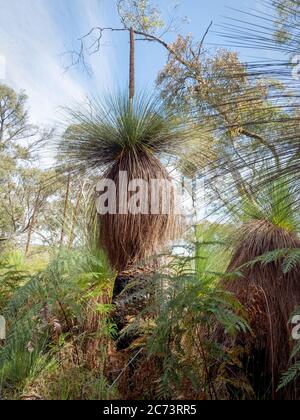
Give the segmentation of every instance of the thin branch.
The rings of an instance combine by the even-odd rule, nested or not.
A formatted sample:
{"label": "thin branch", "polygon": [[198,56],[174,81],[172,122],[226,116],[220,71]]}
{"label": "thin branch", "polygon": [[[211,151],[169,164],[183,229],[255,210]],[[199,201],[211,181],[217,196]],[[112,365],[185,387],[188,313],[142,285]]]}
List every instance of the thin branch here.
{"label": "thin branch", "polygon": [[204,34],[200,42],[198,52],[198,57],[200,57],[201,52],[206,38],[209,32],[213,25],[213,21],[211,21]]}
{"label": "thin branch", "polygon": [[118,376],[110,386],[109,389],[112,389],[114,385],[118,382],[121,377],[125,372],[127,368],[131,365],[138,356],[144,349],[145,348],[141,348],[128,363],[127,363]]}
{"label": "thin branch", "polygon": [[[88,66],[85,59],[85,55],[87,54],[90,56],[100,51],[101,46],[101,42],[103,37],[104,32],[108,31],[113,32],[129,32],[131,28],[123,27],[125,28],[101,27],[95,26],[87,33],[79,39],[80,43],[80,47],[79,52],[74,51],[70,51],[62,55],[71,55],[71,64],[65,68],[67,70],[76,65],[82,64],[85,69],[90,73]],[[161,37],[138,30],[133,29],[133,33],[139,37],[137,40],[141,41],[156,42],[165,48],[176,60],[187,68],[191,68],[190,67],[189,63],[174,50],[171,45],[164,41]],[[85,40],[92,35],[96,31],[98,31],[97,39],[92,42],[89,46],[85,47]],[[213,22],[211,22],[203,36],[200,45],[200,50],[202,46],[209,31],[212,26]]]}

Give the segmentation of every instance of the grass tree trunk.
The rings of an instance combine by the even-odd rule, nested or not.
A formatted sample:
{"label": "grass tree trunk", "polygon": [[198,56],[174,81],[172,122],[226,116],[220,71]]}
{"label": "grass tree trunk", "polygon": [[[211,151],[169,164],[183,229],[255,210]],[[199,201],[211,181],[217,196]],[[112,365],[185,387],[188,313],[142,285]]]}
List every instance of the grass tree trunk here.
{"label": "grass tree trunk", "polygon": [[230,292],[237,298],[247,311],[249,324],[252,330],[252,334],[242,332],[235,340],[234,346],[242,346],[247,350],[243,364],[244,372],[258,399],[299,399],[299,382],[277,393],[277,389],[282,373],[288,369],[292,347],[291,333],[292,327],[289,321],[292,314],[299,305],[300,301],[299,272],[299,266],[294,267],[287,273],[283,272],[281,260],[264,263],[257,262],[249,264],[262,256],[279,249],[300,249],[300,242],[296,234],[263,220],[257,220],[244,225],[240,230],[241,238],[236,248],[228,269],[228,273],[241,271],[242,275],[235,279],[226,280],[223,284],[225,289]]}

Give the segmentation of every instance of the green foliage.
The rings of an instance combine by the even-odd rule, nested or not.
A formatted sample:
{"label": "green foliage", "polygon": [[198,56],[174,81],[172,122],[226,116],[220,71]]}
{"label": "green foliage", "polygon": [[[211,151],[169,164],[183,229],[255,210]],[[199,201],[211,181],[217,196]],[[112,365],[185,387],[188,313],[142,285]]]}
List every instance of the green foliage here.
{"label": "green foliage", "polygon": [[[295,345],[291,354],[291,356],[290,360],[291,364],[288,370],[282,374],[282,376],[278,389],[282,389],[286,387],[292,383],[298,381],[300,376],[300,340],[298,340]],[[296,315],[294,316],[300,315],[300,307],[294,312],[293,316]]]}
{"label": "green foliage", "polygon": [[225,272],[229,262],[230,254],[231,250],[226,242],[226,238],[232,233],[232,227],[225,225],[209,223],[203,223],[195,226],[194,230],[195,232],[195,271],[199,273],[199,275],[204,272],[211,272],[218,273]]}
{"label": "green foliage", "polygon": [[[141,156],[180,158],[177,167],[184,176],[194,180],[200,175],[207,179],[215,206],[221,201],[230,219],[242,223],[260,220],[299,236],[299,190],[295,179],[276,176],[281,172],[294,173],[299,153],[297,129],[299,118],[290,94],[281,81],[267,78],[260,78],[259,65],[254,65],[254,77],[233,51],[218,50],[213,56],[204,51],[202,42],[194,42],[192,36],[179,36],[169,48],[168,62],[157,80],[162,99],[138,95],[130,102],[127,94],[111,96],[103,101],[93,100],[83,109],[70,111],[69,127],[58,143],[58,163],[63,173],[93,177],[110,169],[127,154],[131,155],[128,165],[129,171],[136,164],[143,171],[146,161]],[[107,373],[104,368],[108,355],[108,340],[116,336],[116,327],[111,320],[111,291],[115,275],[99,247],[86,245],[86,236],[93,236],[85,223],[88,218],[90,195],[86,194],[85,180],[74,187],[76,178],[71,177],[71,192],[65,197],[65,179],[54,180],[52,172],[43,172],[37,167],[32,145],[24,147],[24,140],[34,139],[36,143],[50,136],[31,125],[26,107],[27,96],[0,83],[0,312],[7,320],[7,340],[0,344],[0,398],[58,399],[69,400],[113,398],[117,395],[112,377],[119,367]],[[132,373],[136,366],[147,373],[146,364],[153,359],[158,367],[152,383],[157,399],[193,398],[214,399],[230,398],[228,388],[235,388],[244,399],[252,393],[249,384],[237,376],[245,350],[243,345],[227,348],[227,340],[251,334],[244,309],[233,297],[218,286],[219,280],[239,276],[238,272],[225,275],[231,249],[225,238],[239,231],[230,225],[203,223],[194,227],[191,243],[186,246],[188,257],[166,256],[166,266],[160,268],[142,284],[139,277],[125,289],[122,305],[134,311],[121,337],[136,337],[127,353],[138,348],[146,351],[129,366],[122,366],[121,376]],[[165,26],[160,13],[150,0],[118,0],[118,11],[124,27],[155,35]],[[286,44],[294,51],[299,43],[297,28],[299,1],[275,0],[279,18],[275,23],[275,39],[260,38],[261,43]],[[261,270],[273,261],[284,274],[300,268],[300,253],[298,249],[277,249],[248,262],[250,266],[258,263]],[[62,221],[69,248],[75,243],[75,250],[30,247],[30,258],[17,251],[1,252],[9,240],[22,246],[25,234],[30,246],[31,234],[48,244],[58,244]],[[299,341],[291,354],[291,367],[283,375],[280,390],[299,378]],[[133,230],[115,232],[108,225],[108,231],[123,251],[130,242]],[[96,349],[97,366],[91,367],[87,345],[90,341]],[[143,390],[141,398],[152,396],[152,389]],[[226,337],[216,337],[219,326]],[[117,254],[115,242],[111,248],[112,254]],[[156,169],[159,161],[149,160]],[[144,222],[136,229],[143,233]],[[196,191],[192,191],[193,199],[197,203]],[[263,233],[258,248],[263,248]],[[219,176],[222,181],[221,186],[215,182]],[[139,302],[148,303],[140,310]]]}
{"label": "green foliage", "polygon": [[18,156],[23,153],[27,156],[26,150],[16,143],[17,140],[29,137],[32,135],[33,127],[28,122],[28,115],[26,107],[27,96],[22,92],[18,94],[12,89],[6,85],[0,83],[0,118],[1,122],[0,139],[0,152],[9,151],[10,156]]}
{"label": "green foliage", "polygon": [[292,179],[284,178],[278,178],[264,186],[254,195],[250,198],[245,198],[242,203],[240,218],[245,222],[252,220],[265,220],[271,223],[272,225],[280,227],[290,232],[294,232],[296,233],[300,231],[299,220],[296,209],[297,209],[298,195],[298,188],[295,184]]}
{"label": "green foliage", "polygon": [[284,274],[286,274],[300,266],[300,250],[296,248],[297,249],[291,249],[285,248],[283,249],[279,249],[264,254],[260,256],[253,261],[250,262],[246,265],[255,265],[256,263],[260,263],[263,265],[267,265],[273,262],[279,262],[281,265],[281,269]]}
{"label": "green foliage", "polygon": [[300,374],[300,363],[298,360],[298,362],[292,365],[288,370],[288,371],[283,374],[282,377],[278,390],[280,390],[286,387],[298,378]]}
{"label": "green foliage", "polygon": [[[74,251],[62,251],[56,255],[45,270],[37,274],[29,275],[21,278],[20,283],[7,293],[7,300],[3,313],[7,321],[8,335],[5,343],[0,352],[0,379],[2,396],[10,395],[10,388],[17,396],[21,396],[28,383],[33,383],[55,365],[56,369],[56,375],[61,374],[61,385],[65,379],[67,385],[67,378],[62,375],[61,355],[70,344],[78,357],[84,332],[83,327],[85,322],[90,301],[111,287],[113,275],[110,271],[104,256],[100,251],[93,253],[87,249]],[[114,330],[104,315],[101,334],[108,337]],[[104,393],[104,385],[99,372],[98,379],[94,377],[95,383],[94,389]],[[5,273],[7,278],[13,279],[15,274],[10,268]],[[82,380],[90,381],[92,372],[88,378],[88,372],[82,375]],[[96,311],[103,310],[100,304]],[[51,396],[51,388],[46,395]],[[84,386],[77,383],[77,387]]]}
{"label": "green foliage", "polygon": [[275,26],[275,39],[277,43],[284,44],[288,44],[289,42],[293,42],[297,43],[297,32],[296,34],[297,26],[297,22],[299,18],[300,10],[300,2],[297,0],[273,0],[272,3],[274,5],[275,11],[278,14],[274,20]]}
{"label": "green foliage", "polygon": [[[179,277],[175,285],[176,289],[176,295],[168,303],[156,321],[156,325],[149,343],[151,355],[161,355],[163,359],[163,375],[161,379],[165,398],[171,398],[174,392],[180,393],[180,388],[184,379],[191,381],[193,392],[199,395],[204,388],[208,398],[217,398],[217,395],[212,396],[212,386],[210,382],[221,378],[210,378],[207,372],[218,363],[222,364],[227,356],[218,344],[213,342],[212,335],[214,322],[221,322],[228,334],[234,334],[241,330],[246,331],[247,326],[244,320],[235,313],[237,309],[231,296],[227,295],[220,291],[212,289],[209,285],[205,284],[198,279],[189,278],[189,276]],[[189,280],[183,287],[184,280]],[[171,293],[175,294],[173,288]]]}
{"label": "green foliage", "polygon": [[89,103],[87,108],[82,110],[69,110],[71,121],[64,137],[57,146],[60,156],[64,156],[64,165],[68,166],[72,173],[85,173],[92,174],[100,170],[104,170],[119,160],[121,155],[130,152],[138,155],[143,152],[160,155],[168,154],[170,155],[178,153],[185,143],[190,142],[192,137],[198,134],[189,128],[173,113],[165,109],[163,103],[157,98],[144,95],[136,95],[132,103],[129,99],[128,94],[109,96],[100,101],[94,100]]}
{"label": "green foliage", "polygon": [[0,255],[0,313],[3,313],[4,308],[8,301],[17,289],[29,279],[29,273],[24,270],[23,263],[24,265],[23,253],[17,251],[13,253],[8,253]]}
{"label": "green foliage", "polygon": [[119,15],[125,28],[133,28],[134,30],[144,32],[148,34],[154,34],[158,31],[162,29],[165,25],[162,19],[161,14],[157,7],[152,6],[152,0],[117,0],[117,7]]}
{"label": "green foliage", "polygon": [[148,279],[144,287],[138,287],[137,283],[133,283],[128,287],[134,289],[124,301],[127,306],[141,301],[146,296],[150,296],[144,308],[124,330],[123,335],[137,334],[141,337],[132,345],[133,349],[142,345],[148,348],[147,357],[156,360],[161,373],[157,379],[156,398],[163,399],[177,398],[185,393],[184,384],[188,384],[189,393],[186,397],[205,395],[206,399],[214,399],[218,398],[216,389],[225,386],[227,380],[221,371],[215,375],[213,371],[213,367],[238,363],[215,339],[215,327],[220,324],[229,337],[234,336],[239,332],[250,333],[243,309],[230,293],[225,292],[217,286],[217,280],[227,276],[223,273],[215,273],[203,270],[197,263],[195,272],[195,258],[187,258],[175,256],[159,273]]}
{"label": "green foliage", "polygon": [[6,85],[0,84],[0,238],[6,238],[13,242],[23,236],[29,230],[32,223],[33,215],[37,216],[38,211],[45,207],[47,199],[54,190],[49,186],[45,186],[46,179],[49,180],[51,172],[43,171],[35,165],[37,158],[37,151],[40,145],[51,137],[52,131],[44,131],[31,124],[27,107],[27,96],[22,92],[18,93]]}
{"label": "green foliage", "polygon": [[[39,399],[52,400],[111,400],[117,398],[117,392],[114,388],[110,388],[103,374],[91,371],[83,366],[78,366],[76,365],[70,366],[66,369],[61,369],[57,363],[51,363],[45,368],[44,368],[33,383],[28,382],[25,392],[30,394]],[[33,392],[36,387],[38,390],[39,394],[37,395]]]}

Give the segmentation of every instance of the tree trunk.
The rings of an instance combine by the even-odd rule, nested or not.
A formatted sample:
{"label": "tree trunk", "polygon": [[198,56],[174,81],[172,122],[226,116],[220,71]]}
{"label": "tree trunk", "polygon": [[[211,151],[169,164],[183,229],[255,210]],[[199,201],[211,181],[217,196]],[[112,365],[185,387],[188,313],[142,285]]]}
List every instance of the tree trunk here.
{"label": "tree trunk", "polygon": [[73,214],[70,231],[69,241],[68,248],[71,249],[74,239],[74,232],[76,220],[77,215],[79,207],[81,192],[82,194],[82,190],[81,187],[77,195],[76,202]]}
{"label": "tree trunk", "polygon": [[133,28],[131,28],[130,31],[130,60],[129,79],[129,100],[133,100],[135,92],[135,34]]}
{"label": "tree trunk", "polygon": [[60,242],[60,246],[62,246],[63,245],[65,230],[66,219],[68,207],[69,196],[70,190],[71,176],[69,173],[67,180],[67,186],[65,199],[64,208],[63,218],[61,234]]}
{"label": "tree trunk", "polygon": [[29,251],[31,240],[33,229],[34,226],[36,221],[36,215],[38,207],[39,200],[40,198],[40,191],[39,191],[37,196],[33,211],[32,217],[29,226],[27,241],[25,251],[25,255],[27,255]]}
{"label": "tree trunk", "polygon": [[[151,298],[149,290],[146,290],[146,286],[149,280],[149,277],[152,277],[157,270],[157,267],[149,267],[136,267],[130,270],[118,274],[115,280],[113,292],[112,303],[115,308],[112,317],[113,321],[117,328],[116,349],[119,351],[127,349],[131,345],[133,341],[139,337],[137,333],[132,331],[124,336],[120,334],[124,327],[128,325],[128,320],[137,317],[145,307],[149,306]],[[132,299],[131,298],[133,294],[137,295]]]}

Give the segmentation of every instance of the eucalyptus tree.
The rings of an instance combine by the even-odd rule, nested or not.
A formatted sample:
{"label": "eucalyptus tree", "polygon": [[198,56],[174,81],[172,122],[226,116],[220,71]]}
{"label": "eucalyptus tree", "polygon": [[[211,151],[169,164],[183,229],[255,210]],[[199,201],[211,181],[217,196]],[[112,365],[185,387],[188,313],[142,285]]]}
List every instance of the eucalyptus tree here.
{"label": "eucalyptus tree", "polygon": [[1,84],[0,89],[0,237],[8,239],[18,239],[26,237],[26,251],[28,251],[34,227],[36,223],[38,214],[45,207],[47,199],[52,192],[51,186],[45,188],[45,181],[52,175],[38,168],[38,151],[41,145],[52,137],[52,130],[42,130],[30,122],[27,101],[27,97],[24,92],[17,93],[7,85]]}

